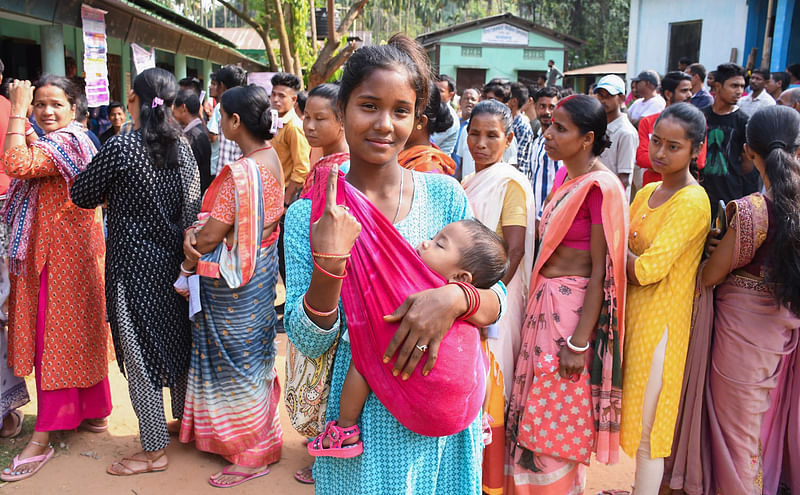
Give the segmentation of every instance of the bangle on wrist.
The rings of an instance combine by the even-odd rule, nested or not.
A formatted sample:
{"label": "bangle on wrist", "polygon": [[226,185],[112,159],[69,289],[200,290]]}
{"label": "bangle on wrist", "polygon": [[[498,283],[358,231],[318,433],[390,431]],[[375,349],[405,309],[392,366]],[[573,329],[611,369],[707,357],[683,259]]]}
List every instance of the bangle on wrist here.
{"label": "bangle on wrist", "polygon": [[5,135],[18,135],[24,137],[25,137],[25,134],[21,132],[14,132],[10,131],[5,133],[7,134]]}
{"label": "bangle on wrist", "polygon": [[467,301],[467,308],[464,313],[459,316],[456,320],[466,320],[473,316],[478,310],[480,306],[480,295],[477,289],[473,285],[462,282],[450,282],[449,284],[455,285],[462,289]]}
{"label": "bangle on wrist", "polygon": [[19,115],[10,115],[9,118],[12,119],[17,119],[28,120],[27,117]]}
{"label": "bangle on wrist", "polygon": [[313,315],[320,317],[327,317],[331,316],[336,313],[338,309],[338,305],[331,310],[326,312],[316,310],[309,305],[307,301],[306,294],[304,294],[303,299],[303,305],[306,310]]}
{"label": "bangle on wrist", "polygon": [[315,258],[326,259],[347,259],[351,257],[351,253],[343,254],[334,254],[314,252],[312,250],[312,254]]}
{"label": "bangle on wrist", "polygon": [[316,259],[313,259],[313,263],[315,268],[321,272],[323,274],[327,276],[335,279],[340,280],[344,279],[347,275],[347,274],[346,267],[344,272],[340,275],[334,274],[330,272],[329,272],[323,268],[317,263]]}
{"label": "bangle on wrist", "polygon": [[571,337],[573,336],[568,336],[566,340],[567,347],[573,352],[579,354],[585,353],[590,347],[590,343],[588,341],[584,347],[578,347],[572,344],[571,341]]}
{"label": "bangle on wrist", "polygon": [[180,266],[180,270],[184,273],[190,275],[194,274],[196,273],[196,269],[191,271],[186,269],[183,264],[183,261]]}

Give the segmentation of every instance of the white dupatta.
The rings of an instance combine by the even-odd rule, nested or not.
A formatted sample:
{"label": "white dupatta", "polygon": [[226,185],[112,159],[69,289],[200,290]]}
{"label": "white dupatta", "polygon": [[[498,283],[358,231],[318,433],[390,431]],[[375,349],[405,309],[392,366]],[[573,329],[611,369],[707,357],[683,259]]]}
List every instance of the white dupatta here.
{"label": "white dupatta", "polygon": [[489,340],[489,349],[503,374],[504,395],[507,402],[514,374],[514,368],[521,344],[521,329],[526,308],[531,274],[535,257],[536,213],[534,193],[528,178],[513,166],[500,161],[463,179],[462,183],[476,219],[495,232],[501,219],[503,201],[510,181],[515,182],[524,190],[527,214],[527,221],[525,237],[525,252],[514,276],[508,285],[507,309],[497,324],[499,332],[498,338]]}

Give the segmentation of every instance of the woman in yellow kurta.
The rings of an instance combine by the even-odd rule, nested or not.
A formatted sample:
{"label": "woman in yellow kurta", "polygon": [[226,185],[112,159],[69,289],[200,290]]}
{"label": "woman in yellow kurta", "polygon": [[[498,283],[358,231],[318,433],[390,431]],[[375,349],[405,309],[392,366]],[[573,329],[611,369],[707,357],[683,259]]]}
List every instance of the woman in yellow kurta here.
{"label": "woman in yellow kurta", "polygon": [[664,460],[670,453],[680,398],[684,365],[689,339],[695,278],[710,224],[710,210],[708,196],[689,171],[690,163],[696,159],[704,139],[706,123],[702,113],[689,104],[676,104],[664,111],[657,122],[649,144],[649,154],[654,169],[662,175],[663,181],[649,184],[636,195],[630,210],[630,228],[627,270],[629,280],[626,319],[626,336],[624,345],[621,444],[627,455],[636,455],[635,495],[658,494],[663,474]]}

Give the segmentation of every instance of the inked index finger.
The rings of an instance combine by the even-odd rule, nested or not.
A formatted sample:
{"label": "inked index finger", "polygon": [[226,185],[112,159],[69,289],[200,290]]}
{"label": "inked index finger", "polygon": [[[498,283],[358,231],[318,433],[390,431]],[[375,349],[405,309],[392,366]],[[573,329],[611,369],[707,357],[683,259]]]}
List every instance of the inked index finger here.
{"label": "inked index finger", "polygon": [[337,196],[338,169],[338,165],[335,165],[330,168],[328,175],[326,187],[326,209],[330,211],[336,206]]}

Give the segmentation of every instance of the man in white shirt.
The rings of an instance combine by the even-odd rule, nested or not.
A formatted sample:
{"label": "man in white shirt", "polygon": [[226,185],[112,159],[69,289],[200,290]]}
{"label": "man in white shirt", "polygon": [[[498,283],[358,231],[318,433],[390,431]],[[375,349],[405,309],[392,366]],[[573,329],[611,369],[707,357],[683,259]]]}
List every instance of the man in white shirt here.
{"label": "man in white shirt", "polygon": [[606,112],[607,120],[607,135],[611,142],[611,146],[602,152],[599,158],[602,163],[618,176],[626,191],[626,197],[630,197],[630,177],[633,171],[636,157],[636,151],[638,144],[638,133],[636,129],[630,122],[626,114],[622,113],[621,109],[624,104],[625,92],[625,83],[619,76],[611,74],[605,76],[599,80],[595,89],[595,97],[601,104]]}
{"label": "man in white shirt", "polygon": [[446,104],[453,118],[453,126],[442,132],[431,134],[431,141],[443,151],[448,154],[452,153],[455,147],[460,126],[458,115],[451,102],[455,94],[455,88],[456,84],[452,77],[445,74],[439,74],[434,82],[441,96],[441,102]]}
{"label": "man in white shirt", "polygon": [[555,61],[552,59],[548,61],[548,69],[546,79],[546,86],[550,86],[552,87],[558,85],[559,80],[563,78],[563,73],[555,66]]}
{"label": "man in white shirt", "polygon": [[652,114],[659,113],[666,107],[666,103],[662,96],[658,94],[657,89],[660,84],[660,78],[657,72],[653,70],[645,70],[632,79],[632,83],[637,85],[638,94],[642,100],[637,100],[629,109],[628,114],[631,123],[636,127],[641,118]]}
{"label": "man in white shirt", "polygon": [[552,189],[555,175],[557,171],[562,165],[561,161],[552,160],[547,154],[544,147],[545,143],[544,133],[552,124],[552,116],[559,101],[557,88],[553,87],[545,87],[538,90],[535,97],[536,112],[541,128],[540,134],[535,138],[530,147],[531,157],[527,162],[527,166],[520,167],[520,171],[528,177],[534,190],[534,196],[537,218],[541,218],[544,202]]}
{"label": "man in white shirt", "polygon": [[754,69],[750,77],[750,84],[751,92],[746,95],[741,97],[738,102],[738,106],[750,116],[760,109],[766,107],[775,105],[775,100],[765,89],[766,83],[770,78],[770,72],[765,69]]}

